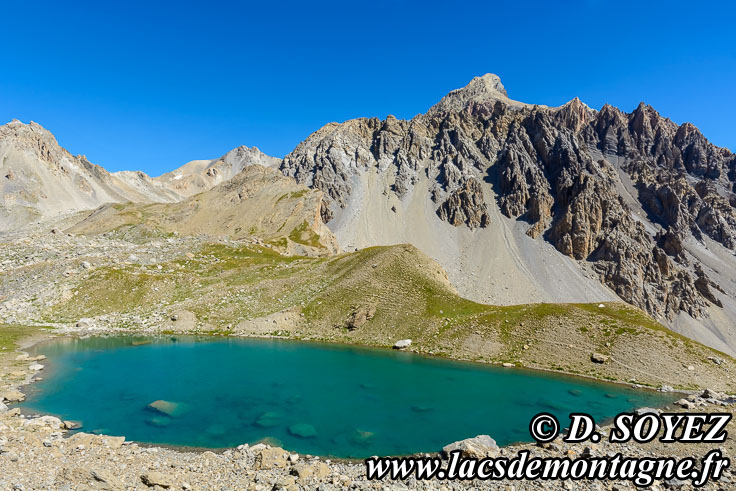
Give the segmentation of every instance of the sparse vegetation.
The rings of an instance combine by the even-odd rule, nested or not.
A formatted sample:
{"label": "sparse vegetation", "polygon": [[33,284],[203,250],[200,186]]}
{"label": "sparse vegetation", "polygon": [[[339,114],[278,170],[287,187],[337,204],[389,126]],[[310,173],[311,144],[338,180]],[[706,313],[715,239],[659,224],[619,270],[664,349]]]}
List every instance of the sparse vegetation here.
{"label": "sparse vegetation", "polygon": [[0,324],[0,350],[12,350],[17,347],[17,343],[20,339],[31,336],[39,332],[45,328],[40,326],[32,326],[34,327],[12,324]]}
{"label": "sparse vegetation", "polygon": [[[622,303],[590,304],[538,304],[507,306],[484,305],[457,296],[438,265],[411,246],[374,247],[326,258],[281,255],[270,247],[252,244],[237,246],[210,243],[194,254],[183,256],[157,266],[129,265],[99,268],[77,286],[70,299],[48,310],[45,318],[73,322],[80,317],[94,317],[102,314],[131,313],[140,318],[155,321],[168,312],[182,309],[195,315],[194,330],[222,335],[237,334],[274,335],[302,339],[389,346],[401,338],[412,338],[417,350],[435,355],[556,370],[620,381],[633,380],[655,386],[664,383],[686,387],[698,383],[686,367],[697,364],[699,374],[724,371],[707,359],[714,354],[731,362],[730,358],[676,334],[663,327],[637,309]],[[346,327],[348,319],[361,305],[372,311],[371,318],[352,330]],[[603,365],[591,365],[590,354],[595,351],[611,357],[612,361]],[[652,350],[658,351],[658,367],[648,364]]]}

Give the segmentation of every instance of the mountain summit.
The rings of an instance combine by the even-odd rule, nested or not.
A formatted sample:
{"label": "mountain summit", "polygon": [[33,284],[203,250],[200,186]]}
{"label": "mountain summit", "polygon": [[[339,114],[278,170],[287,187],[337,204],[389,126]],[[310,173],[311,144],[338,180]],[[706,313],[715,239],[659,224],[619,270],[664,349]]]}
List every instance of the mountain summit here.
{"label": "mountain summit", "polygon": [[328,202],[323,216],[344,247],[409,242],[441,262],[462,295],[488,303],[591,301],[617,297],[637,306],[677,330],[720,349],[736,353],[736,288],[730,278],[736,277],[734,250],[736,243],[736,156],[726,149],[715,147],[691,124],[677,125],[643,104],[629,114],[607,105],[597,112],[576,99],[555,108],[511,101],[496,75],[486,75],[447,95],[426,113],[409,120],[358,119],[327,126],[311,135],[283,160],[282,172],[324,192]]}
{"label": "mountain summit", "polygon": [[492,103],[496,101],[501,101],[507,104],[516,105],[524,105],[509,99],[506,91],[499,77],[491,72],[482,76],[473,78],[468,85],[462,88],[451,91],[434,106],[430,110],[430,112],[447,111],[458,111],[466,107],[472,103]]}

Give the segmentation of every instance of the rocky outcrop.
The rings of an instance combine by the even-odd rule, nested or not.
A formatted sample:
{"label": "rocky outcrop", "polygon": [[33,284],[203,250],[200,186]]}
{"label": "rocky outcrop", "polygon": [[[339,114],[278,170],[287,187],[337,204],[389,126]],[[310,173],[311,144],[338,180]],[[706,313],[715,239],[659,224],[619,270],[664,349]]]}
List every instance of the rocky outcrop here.
{"label": "rocky outcrop", "polygon": [[465,224],[472,229],[480,227],[486,227],[490,221],[481,186],[477,179],[471,177],[465,179],[462,185],[458,188],[454,190],[440,206],[437,211],[439,217],[453,225],[458,226]]}
{"label": "rocky outcrop", "polygon": [[362,305],[353,309],[353,311],[346,322],[346,329],[353,330],[360,328],[374,317],[376,310],[376,305],[373,304],[369,305]]}
{"label": "rocky outcrop", "polygon": [[[709,304],[721,305],[707,287],[711,282],[702,269],[697,275],[681,244],[689,235],[700,241],[707,237],[732,250],[736,245],[736,155],[710,144],[696,128],[688,123],[679,126],[642,103],[630,115],[608,105],[597,112],[576,99],[558,108],[527,105],[509,99],[497,76],[488,75],[474,79],[467,87],[451,92],[429,111],[408,121],[363,119],[328,125],[313,134],[284,159],[281,172],[325,193],[326,199],[322,219],[331,220],[337,210],[346,207],[355,191],[356,176],[376,171],[389,178],[384,194],[402,199],[424,179],[438,217],[452,225],[473,228],[490,225],[482,182],[491,182],[499,209],[505,216],[529,223],[527,235],[551,242],[560,253],[589,264],[602,281],[623,299],[660,318],[674,319],[681,310],[696,318],[705,316]],[[629,182],[636,199],[658,231],[654,233],[639,220],[621,190]]]}

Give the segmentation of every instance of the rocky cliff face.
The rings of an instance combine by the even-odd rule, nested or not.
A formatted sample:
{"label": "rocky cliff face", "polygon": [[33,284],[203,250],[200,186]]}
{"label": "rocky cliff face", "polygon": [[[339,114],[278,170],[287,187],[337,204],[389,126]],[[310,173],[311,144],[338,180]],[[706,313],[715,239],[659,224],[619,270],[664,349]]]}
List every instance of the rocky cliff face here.
{"label": "rocky cliff face", "polygon": [[[348,204],[362,173],[373,171],[385,177],[384,194],[401,199],[423,179],[428,183],[428,196],[440,218],[458,227],[494,227],[486,211],[491,198],[505,216],[528,223],[528,236],[549,242],[561,253],[591,267],[600,280],[623,299],[662,319],[673,320],[681,311],[697,319],[705,316],[708,306],[721,303],[709,287],[718,285],[683,251],[682,242],[691,238],[702,241],[706,236],[732,252],[736,244],[736,156],[728,150],[711,145],[695,127],[687,123],[679,126],[643,104],[628,114],[608,105],[595,112],[576,99],[558,108],[528,105],[509,100],[497,76],[488,75],[474,79],[466,88],[453,91],[425,114],[406,122],[389,116],[386,120],[359,119],[340,124],[331,123],[309,137],[284,159],[281,172],[324,192],[329,208],[322,215],[329,219]],[[490,192],[483,193],[482,183],[490,187]]]}

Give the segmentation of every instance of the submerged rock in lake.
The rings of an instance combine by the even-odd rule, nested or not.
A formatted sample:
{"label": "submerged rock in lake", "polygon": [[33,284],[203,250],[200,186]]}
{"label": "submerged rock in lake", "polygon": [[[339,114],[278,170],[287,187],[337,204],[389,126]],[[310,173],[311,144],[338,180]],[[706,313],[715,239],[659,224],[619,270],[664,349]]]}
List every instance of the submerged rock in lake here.
{"label": "submerged rock in lake", "polygon": [[148,405],[146,409],[152,410],[167,416],[173,417],[177,417],[182,415],[188,411],[188,405],[185,404],[162,400],[156,400]]}
{"label": "submerged rock in lake", "polygon": [[351,441],[358,444],[365,444],[371,441],[375,434],[374,432],[363,430],[356,428],[352,433],[350,437]]}
{"label": "submerged rock in lake", "polygon": [[161,427],[165,427],[170,425],[171,419],[165,416],[155,416],[146,420],[146,423],[152,426]]}
{"label": "submerged rock in lake", "polygon": [[315,428],[310,424],[302,423],[292,425],[288,428],[288,432],[293,435],[302,438],[311,438],[316,436],[317,432]]}
{"label": "submerged rock in lake", "polygon": [[268,428],[278,426],[281,422],[281,416],[278,412],[269,411],[264,413],[255,421],[255,425],[264,428]]}
{"label": "submerged rock in lake", "polygon": [[224,425],[219,423],[216,423],[211,425],[206,429],[206,433],[210,435],[216,436],[220,436],[225,434],[226,433],[226,429]]}

